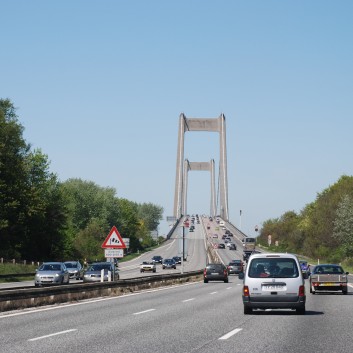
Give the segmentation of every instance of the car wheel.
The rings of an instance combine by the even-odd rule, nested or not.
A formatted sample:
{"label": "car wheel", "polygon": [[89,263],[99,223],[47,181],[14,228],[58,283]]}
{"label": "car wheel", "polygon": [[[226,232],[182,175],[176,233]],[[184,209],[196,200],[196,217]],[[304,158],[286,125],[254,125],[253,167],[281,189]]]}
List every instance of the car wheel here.
{"label": "car wheel", "polygon": [[225,278],[224,283],[228,283],[229,281],[230,280],[226,279]]}
{"label": "car wheel", "polygon": [[342,291],[343,295],[347,295],[348,291],[347,289],[343,289]]}
{"label": "car wheel", "polygon": [[252,314],[252,308],[244,306],[244,315]]}
{"label": "car wheel", "polygon": [[141,270],[139,271],[142,273],[145,271]]}
{"label": "car wheel", "polygon": [[204,283],[208,283],[208,280],[206,279],[204,279]]}
{"label": "car wheel", "polygon": [[153,273],[156,273],[156,270],[154,268]]}
{"label": "car wheel", "polygon": [[305,315],[306,310],[304,305],[303,307],[299,308],[296,309],[296,313],[299,315]]}

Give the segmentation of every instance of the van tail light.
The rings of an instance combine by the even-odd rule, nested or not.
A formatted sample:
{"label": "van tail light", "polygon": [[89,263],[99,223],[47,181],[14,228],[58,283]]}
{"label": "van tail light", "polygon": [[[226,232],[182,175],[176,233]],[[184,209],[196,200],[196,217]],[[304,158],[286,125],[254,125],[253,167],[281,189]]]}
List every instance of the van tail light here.
{"label": "van tail light", "polygon": [[204,276],[206,276],[207,272],[206,268],[205,270],[204,268]]}
{"label": "van tail light", "polygon": [[225,276],[228,275],[228,272],[226,268],[224,271],[224,274]]}
{"label": "van tail light", "polygon": [[305,289],[304,285],[300,285],[299,288],[299,296],[305,296]]}
{"label": "van tail light", "polygon": [[248,297],[249,295],[249,290],[248,286],[244,286],[243,289],[243,296]]}

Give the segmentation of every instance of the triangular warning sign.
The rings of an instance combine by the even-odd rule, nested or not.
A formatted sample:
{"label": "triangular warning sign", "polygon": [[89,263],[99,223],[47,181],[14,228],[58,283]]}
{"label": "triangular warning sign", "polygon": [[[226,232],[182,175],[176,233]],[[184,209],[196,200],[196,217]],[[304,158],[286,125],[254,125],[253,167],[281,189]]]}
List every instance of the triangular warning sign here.
{"label": "triangular warning sign", "polygon": [[116,227],[114,226],[113,226],[104,242],[103,243],[101,247],[104,248],[109,248],[122,249],[126,248],[126,246],[123,240]]}

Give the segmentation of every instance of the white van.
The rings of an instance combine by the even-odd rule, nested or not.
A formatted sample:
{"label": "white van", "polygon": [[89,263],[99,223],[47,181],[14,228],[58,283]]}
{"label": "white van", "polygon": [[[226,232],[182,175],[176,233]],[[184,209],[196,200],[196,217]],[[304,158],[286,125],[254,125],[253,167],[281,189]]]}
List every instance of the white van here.
{"label": "white van", "polygon": [[225,222],[224,221],[220,221],[219,224],[221,226],[225,226]]}
{"label": "white van", "polygon": [[284,253],[276,253],[268,254],[263,253],[250,255],[245,273],[239,274],[239,278],[244,280],[243,289],[243,294],[244,314],[251,314],[253,309],[294,309],[301,315],[305,314],[305,306],[306,298],[304,281],[298,259],[295,255]]}

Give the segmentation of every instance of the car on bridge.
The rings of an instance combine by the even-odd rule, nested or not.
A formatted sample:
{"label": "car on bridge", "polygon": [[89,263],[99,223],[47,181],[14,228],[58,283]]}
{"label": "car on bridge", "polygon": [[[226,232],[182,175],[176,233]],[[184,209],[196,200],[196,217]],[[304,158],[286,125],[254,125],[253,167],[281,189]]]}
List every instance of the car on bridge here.
{"label": "car on bridge", "polygon": [[156,264],[154,262],[150,262],[144,261],[140,266],[140,272],[142,273],[146,271],[152,272],[155,273],[156,271]]}
{"label": "car on bridge", "polygon": [[[84,273],[83,280],[83,282],[101,282],[102,272],[103,270],[103,281],[109,281],[110,279],[116,281],[120,278],[118,269],[115,267],[113,263],[109,262],[97,262],[91,264]],[[109,278],[109,273],[110,271],[111,278]]]}
{"label": "car on bridge", "polygon": [[152,262],[154,263],[158,263],[162,264],[163,260],[162,256],[156,255],[152,257]]}
{"label": "car on bridge", "polygon": [[176,263],[177,264],[181,264],[181,262],[182,258],[179,256],[175,256],[172,258]]}
{"label": "car on bridge", "polygon": [[34,282],[35,286],[38,287],[44,285],[48,285],[69,284],[70,276],[68,270],[63,262],[45,262],[38,268],[35,275]]}
{"label": "car on bridge", "polygon": [[348,276],[349,272],[345,272],[340,265],[332,264],[321,264],[315,266],[310,276],[310,293],[314,294],[318,292],[322,292],[341,291],[345,296],[348,292]]}
{"label": "car on bridge", "polygon": [[244,271],[244,269],[243,262],[240,260],[231,260],[233,261],[229,262],[228,267],[227,265],[228,274],[238,274]]}
{"label": "car on bridge", "polygon": [[64,263],[69,273],[70,277],[71,278],[69,279],[74,278],[77,280],[83,279],[83,268],[80,262],[78,261],[65,261]]}
{"label": "car on bridge", "polygon": [[204,279],[204,283],[208,283],[210,281],[224,281],[222,282],[228,283],[228,273],[227,269],[223,264],[217,263],[210,263],[205,267],[203,275]]}
{"label": "car on bridge", "polygon": [[164,259],[162,263],[162,268],[165,269],[171,268],[176,269],[176,262],[172,258],[170,259]]}

